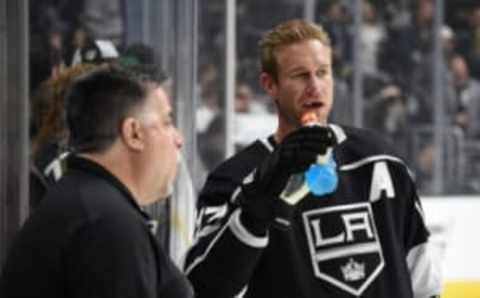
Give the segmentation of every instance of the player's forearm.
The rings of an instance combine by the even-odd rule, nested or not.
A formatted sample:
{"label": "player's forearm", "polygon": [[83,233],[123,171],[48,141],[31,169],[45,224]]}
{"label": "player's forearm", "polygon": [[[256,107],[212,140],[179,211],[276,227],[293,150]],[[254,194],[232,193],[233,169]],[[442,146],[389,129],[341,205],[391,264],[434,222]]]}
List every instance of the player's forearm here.
{"label": "player's forearm", "polygon": [[186,273],[192,284],[195,289],[197,297],[232,297],[238,294],[248,283],[254,271],[259,258],[263,249],[267,243],[267,238],[259,238],[249,234],[238,225],[238,213],[234,213],[227,224],[220,230],[216,236],[210,239],[208,245],[199,241],[197,247],[208,247],[202,252],[193,250],[187,259]]}

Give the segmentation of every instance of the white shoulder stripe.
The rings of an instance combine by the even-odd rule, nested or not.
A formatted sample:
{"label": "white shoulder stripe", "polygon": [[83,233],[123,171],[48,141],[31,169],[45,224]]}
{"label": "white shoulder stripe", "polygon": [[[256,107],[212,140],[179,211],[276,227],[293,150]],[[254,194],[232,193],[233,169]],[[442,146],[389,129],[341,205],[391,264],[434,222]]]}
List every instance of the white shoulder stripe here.
{"label": "white shoulder stripe", "polygon": [[338,125],[334,124],[329,124],[328,126],[332,129],[336,137],[337,141],[339,144],[346,140],[347,138],[347,137],[343,129],[343,128]]}
{"label": "white shoulder stripe", "polygon": [[268,237],[258,237],[249,232],[242,224],[240,220],[241,209],[237,209],[232,215],[230,219],[228,224],[233,234],[242,242],[252,247],[259,248],[263,248],[267,246],[268,242]]}
{"label": "white shoulder stripe", "polygon": [[237,198],[241,191],[241,188],[239,187],[237,187],[233,193],[230,199],[231,204],[232,203],[236,203],[234,202],[238,199]]}
{"label": "white shoulder stripe", "polygon": [[243,298],[246,293],[248,289],[248,285],[244,287],[234,298]]}
{"label": "white shoulder stripe", "polygon": [[210,243],[204,253],[196,258],[184,271],[186,275],[189,275],[192,270],[202,262],[203,262],[214,246],[217,242],[219,238],[223,235],[226,229],[229,228],[232,232],[241,242],[246,244],[252,247],[258,248],[262,248],[267,246],[268,242],[268,237],[256,237],[246,230],[240,222],[240,209],[237,209],[231,216],[228,222],[222,228]]}
{"label": "white shoulder stripe", "polygon": [[415,201],[415,208],[424,222],[425,222],[425,215],[423,210],[419,202],[417,201]]}
{"label": "white shoulder stripe", "polygon": [[190,274],[191,271],[199,264],[204,261],[204,260],[211,250],[220,237],[221,237],[228,226],[228,224],[225,224],[215,237],[209,244],[207,248],[204,253],[196,258],[195,259],[184,271],[186,275]]}
{"label": "white shoulder stripe", "polygon": [[266,147],[269,152],[273,152],[274,150],[273,146],[272,146],[268,140],[268,138],[261,138],[263,139],[259,139],[262,144]]}
{"label": "white shoulder stripe", "polygon": [[360,160],[349,164],[345,164],[339,167],[339,170],[343,171],[347,171],[356,169],[370,163],[382,160],[388,160],[400,163],[404,165],[406,164],[400,159],[396,157],[388,155],[374,155],[376,156],[371,156]]}

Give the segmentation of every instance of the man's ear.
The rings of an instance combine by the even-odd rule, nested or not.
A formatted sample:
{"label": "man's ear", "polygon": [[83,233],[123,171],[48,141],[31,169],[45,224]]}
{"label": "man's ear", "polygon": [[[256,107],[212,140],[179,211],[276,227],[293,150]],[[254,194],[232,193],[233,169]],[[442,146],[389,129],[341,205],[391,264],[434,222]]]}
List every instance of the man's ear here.
{"label": "man's ear", "polygon": [[277,85],[276,81],[271,74],[265,73],[267,72],[262,72],[260,75],[260,83],[263,88],[268,95],[272,98],[275,99],[277,94]]}
{"label": "man's ear", "polygon": [[141,124],[139,120],[132,117],[128,117],[122,122],[121,129],[121,138],[125,145],[130,149],[135,151],[139,151],[143,150],[145,145],[144,140],[144,135]]}

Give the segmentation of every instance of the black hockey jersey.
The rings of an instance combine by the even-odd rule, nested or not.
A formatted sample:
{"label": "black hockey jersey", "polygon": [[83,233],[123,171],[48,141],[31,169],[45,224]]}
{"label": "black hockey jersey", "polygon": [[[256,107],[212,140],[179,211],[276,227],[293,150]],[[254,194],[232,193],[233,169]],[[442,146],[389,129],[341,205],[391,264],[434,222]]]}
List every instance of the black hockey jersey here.
{"label": "black hockey jersey", "polygon": [[194,286],[197,297],[286,297],[290,298],[337,297],[385,297],[394,298],[429,297],[440,294],[440,281],[437,264],[432,257],[427,246],[428,232],[424,222],[421,206],[414,184],[406,166],[380,138],[365,130],[332,125],[339,144],[334,148],[333,155],[336,161],[339,179],[338,188],[334,193],[319,197],[310,193],[294,206],[294,218],[290,228],[271,227],[266,237],[256,237],[243,226],[239,216],[241,212],[237,198],[242,182],[276,146],[273,137],[257,141],[222,164],[210,174],[199,198],[196,239],[186,258],[185,271]]}
{"label": "black hockey jersey", "polygon": [[34,155],[30,165],[30,188],[29,192],[30,196],[30,209],[35,210],[49,188],[55,184],[63,175],[66,169],[66,159],[70,153],[67,149],[59,145],[59,142],[50,142],[41,147],[35,155]]}

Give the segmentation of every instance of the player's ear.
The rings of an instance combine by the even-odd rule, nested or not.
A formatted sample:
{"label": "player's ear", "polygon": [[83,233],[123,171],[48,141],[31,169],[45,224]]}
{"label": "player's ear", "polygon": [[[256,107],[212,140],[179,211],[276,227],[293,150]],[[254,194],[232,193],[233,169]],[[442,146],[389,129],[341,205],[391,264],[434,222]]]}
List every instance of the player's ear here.
{"label": "player's ear", "polygon": [[265,72],[261,72],[259,80],[260,80],[260,84],[263,88],[267,94],[269,94],[270,97],[275,98],[277,93],[277,83],[275,79],[271,74]]}
{"label": "player's ear", "polygon": [[139,151],[143,150],[145,146],[144,139],[144,134],[142,129],[142,125],[138,119],[131,117],[127,117],[122,123],[120,130],[120,136],[124,144],[130,149],[135,151]]}

